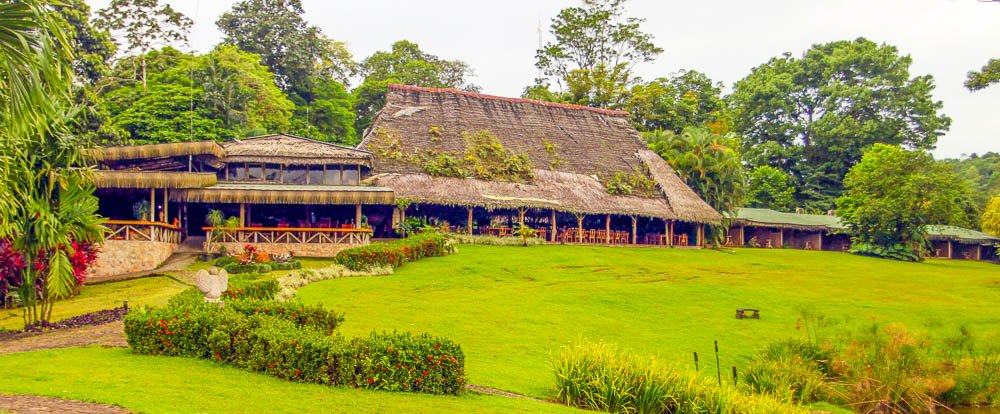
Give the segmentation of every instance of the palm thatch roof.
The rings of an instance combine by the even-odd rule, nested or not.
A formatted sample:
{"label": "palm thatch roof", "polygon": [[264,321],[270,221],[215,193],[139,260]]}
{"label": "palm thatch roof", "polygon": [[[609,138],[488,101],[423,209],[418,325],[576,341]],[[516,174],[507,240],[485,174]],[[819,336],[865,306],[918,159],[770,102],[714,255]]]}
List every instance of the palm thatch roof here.
{"label": "palm thatch roof", "polygon": [[355,204],[392,204],[396,198],[390,188],[359,186],[280,185],[260,184],[227,184],[223,183],[207,188],[183,190],[170,193],[170,201],[181,201],[197,203],[240,203],[263,204],[327,204],[332,205]]}
{"label": "palm thatch roof", "polygon": [[[626,113],[599,109],[477,94],[455,90],[389,85],[386,103],[358,148],[374,152],[374,183],[394,189],[398,196],[429,203],[516,208],[548,208],[571,212],[641,215],[694,222],[713,223],[721,221],[721,216],[683,183],[669,165],[645,146],[638,133],[629,124]],[[467,148],[466,135],[485,130],[495,136],[504,148],[527,157],[533,168],[534,180],[526,184],[466,178],[431,176],[416,159],[421,153],[464,153]],[[647,173],[664,193],[662,197],[646,197],[609,194],[600,180],[619,174]],[[392,155],[379,150],[386,139],[395,140]]]}
{"label": "palm thatch roof", "polygon": [[226,156],[224,162],[256,162],[303,165],[340,164],[371,166],[371,153],[365,151],[307,138],[284,134],[275,134],[248,138],[228,142],[224,144]]}
{"label": "palm thatch roof", "polygon": [[211,173],[171,172],[149,171],[107,170],[94,171],[94,181],[97,188],[138,189],[160,188],[179,189],[185,189],[209,187],[217,183],[217,174]]}
{"label": "palm thatch roof", "polygon": [[204,155],[222,158],[225,154],[222,146],[213,141],[201,141],[197,142],[186,142],[125,146],[98,147],[84,150],[85,155],[94,160],[100,162],[161,158],[185,156],[200,156]]}

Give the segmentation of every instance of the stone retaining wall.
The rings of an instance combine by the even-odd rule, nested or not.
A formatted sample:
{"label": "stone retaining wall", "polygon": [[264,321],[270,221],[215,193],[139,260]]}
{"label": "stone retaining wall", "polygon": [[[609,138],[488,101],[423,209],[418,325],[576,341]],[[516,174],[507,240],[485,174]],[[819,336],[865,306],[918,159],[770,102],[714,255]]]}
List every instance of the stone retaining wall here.
{"label": "stone retaining wall", "polygon": [[156,268],[174,253],[178,246],[177,244],[165,242],[116,240],[106,240],[100,247],[97,259],[93,265],[88,271],[88,277],[98,279],[125,274],[152,270]]}
{"label": "stone retaining wall", "polygon": [[[356,245],[344,244],[316,243],[250,243],[255,247],[268,253],[273,254],[291,254],[298,257],[318,257],[327,258],[334,257],[341,251],[347,248],[353,247]],[[218,252],[220,247],[224,247],[227,252],[231,253],[238,252],[242,252],[246,243],[212,243],[211,248],[213,252]]]}

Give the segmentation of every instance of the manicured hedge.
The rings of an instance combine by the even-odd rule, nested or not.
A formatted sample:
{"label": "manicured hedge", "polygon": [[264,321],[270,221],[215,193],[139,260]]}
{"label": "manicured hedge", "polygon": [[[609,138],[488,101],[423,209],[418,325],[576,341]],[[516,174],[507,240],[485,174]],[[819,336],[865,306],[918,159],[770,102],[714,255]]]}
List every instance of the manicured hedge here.
{"label": "manicured hedge", "polygon": [[251,300],[255,299],[264,300],[271,300],[276,296],[280,289],[280,284],[274,279],[264,278],[259,274],[252,273],[248,274],[241,274],[230,278],[228,289],[224,292],[222,297],[227,300],[238,299]]}
{"label": "manicured hedge", "polygon": [[212,360],[294,381],[398,391],[444,394],[458,394],[464,385],[464,356],[460,347],[447,339],[421,335],[386,333],[347,341],[338,334],[330,334],[344,318],[335,313],[302,305],[264,301],[232,300],[222,306],[200,303],[188,299],[175,301],[166,308],[140,308],[125,317],[125,331],[128,342],[134,352],[143,354],[194,357]]}
{"label": "manicured hedge", "polygon": [[215,265],[224,269],[230,274],[235,274],[258,273],[262,274],[277,270],[294,270],[301,269],[302,265],[300,261],[261,263],[240,264],[233,257],[223,257],[216,260]]}
{"label": "manicured hedge", "polygon": [[454,249],[449,240],[442,234],[435,232],[425,232],[408,238],[385,242],[373,243],[369,245],[349,248],[342,251],[337,255],[335,261],[351,270],[358,271],[379,267],[391,266],[397,268],[408,262],[419,260],[423,258],[442,256],[453,253]]}

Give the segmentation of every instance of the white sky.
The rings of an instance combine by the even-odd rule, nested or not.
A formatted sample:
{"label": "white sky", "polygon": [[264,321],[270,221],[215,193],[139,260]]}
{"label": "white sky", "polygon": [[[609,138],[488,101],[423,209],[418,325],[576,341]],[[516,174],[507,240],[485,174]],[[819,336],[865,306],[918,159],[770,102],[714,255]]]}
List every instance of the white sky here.
{"label": "white sky", "polygon": [[[962,87],[966,72],[983,66],[991,56],[1000,58],[1000,3],[974,0],[719,0],[715,1],[633,0],[627,6],[631,15],[648,19],[642,29],[654,35],[656,43],[666,50],[656,61],[636,69],[647,80],[686,68],[701,71],[730,87],[754,67],[786,51],[799,55],[814,43],[863,37],[897,46],[902,53],[912,55],[911,75],[933,74],[936,82],[935,99],[944,101],[944,112],[954,119],[950,131],[938,141],[937,157],[955,157],[975,152],[1000,151],[1000,84],[972,94]],[[303,0],[307,20],[336,40],[346,41],[358,61],[402,38],[416,42],[424,50],[444,58],[464,60],[476,70],[473,82],[481,86],[485,93],[516,97],[538,74],[533,65],[540,22],[546,32],[550,20],[561,8],[579,4],[578,0],[514,0],[492,1],[470,0]],[[214,21],[237,0],[165,0],[196,22],[190,37],[191,47],[202,52],[210,50],[223,38]],[[109,0],[88,0],[94,10],[106,6]]]}

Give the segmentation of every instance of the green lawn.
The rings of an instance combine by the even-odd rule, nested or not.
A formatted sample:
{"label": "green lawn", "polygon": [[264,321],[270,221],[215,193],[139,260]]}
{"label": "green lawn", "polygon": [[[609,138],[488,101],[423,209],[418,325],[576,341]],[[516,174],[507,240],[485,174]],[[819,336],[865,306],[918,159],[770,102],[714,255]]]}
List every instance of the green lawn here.
{"label": "green lawn", "polygon": [[[188,286],[168,277],[159,276],[136,279],[125,281],[84,286],[80,295],[54,304],[52,320],[55,321],[95,311],[114,308],[122,305],[123,301],[129,301],[130,306],[155,305],[164,305],[171,297],[188,288]],[[18,308],[0,310],[0,329],[23,329],[22,309]]]}
{"label": "green lawn", "polygon": [[[713,251],[555,246],[515,247],[460,246],[459,254],[408,264],[389,277],[341,279],[315,283],[300,290],[298,296],[307,303],[322,303],[347,315],[342,330],[347,335],[363,335],[374,329],[405,330],[446,336],[463,345],[470,382],[539,397],[550,396],[551,378],[548,357],[560,347],[582,339],[612,341],[636,351],[690,363],[693,351],[700,353],[702,369],[715,374],[714,339],[720,342],[723,375],[759,346],[776,339],[804,335],[795,328],[804,308],[841,322],[822,332],[860,327],[875,322],[901,322],[915,330],[930,328],[937,335],[951,335],[961,323],[970,326],[975,333],[997,339],[1000,327],[1000,267],[992,264],[960,261],[897,262],[853,256],[841,253],[788,250],[741,249],[731,253]],[[740,307],[761,308],[761,320],[735,320],[733,311]]]}
{"label": "green lawn", "polygon": [[0,370],[18,375],[0,375],[0,393],[38,395],[119,405],[136,412],[153,413],[237,412],[242,413],[424,413],[459,412],[468,414],[483,413],[584,413],[555,404],[468,393],[459,397],[370,391],[288,382],[203,360],[135,355],[124,349],[75,348],[53,351],[40,351],[18,354],[0,355]]}

